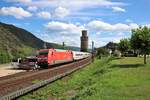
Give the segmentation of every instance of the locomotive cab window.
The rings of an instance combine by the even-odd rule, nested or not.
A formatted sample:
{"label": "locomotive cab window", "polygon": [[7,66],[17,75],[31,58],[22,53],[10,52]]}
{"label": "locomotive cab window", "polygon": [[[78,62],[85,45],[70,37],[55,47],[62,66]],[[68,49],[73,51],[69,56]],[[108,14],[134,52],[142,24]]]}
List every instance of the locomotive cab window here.
{"label": "locomotive cab window", "polygon": [[39,55],[48,55],[48,52],[39,52]]}

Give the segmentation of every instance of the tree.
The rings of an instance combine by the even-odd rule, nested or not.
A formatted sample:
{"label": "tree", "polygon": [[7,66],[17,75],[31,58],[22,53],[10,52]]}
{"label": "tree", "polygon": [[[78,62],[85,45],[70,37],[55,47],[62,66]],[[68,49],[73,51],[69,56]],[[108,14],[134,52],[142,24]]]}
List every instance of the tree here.
{"label": "tree", "polygon": [[106,55],[105,56],[109,55],[109,53],[107,49],[100,47],[101,48],[97,48],[97,55],[100,59],[102,55]]}
{"label": "tree", "polygon": [[123,55],[124,55],[124,54],[128,49],[129,51],[130,46],[130,42],[129,39],[121,39],[119,44],[118,47],[118,48]]}
{"label": "tree", "polygon": [[144,55],[144,63],[145,65],[147,61],[146,60],[146,54],[148,54],[150,50],[150,28],[149,28],[145,26],[144,27],[140,27],[136,29],[133,29],[132,32],[131,41],[131,45],[134,50],[140,50]]}
{"label": "tree", "polygon": [[110,43],[106,44],[106,48],[112,50],[114,52],[116,49],[117,51],[118,45],[117,43],[109,42]]}

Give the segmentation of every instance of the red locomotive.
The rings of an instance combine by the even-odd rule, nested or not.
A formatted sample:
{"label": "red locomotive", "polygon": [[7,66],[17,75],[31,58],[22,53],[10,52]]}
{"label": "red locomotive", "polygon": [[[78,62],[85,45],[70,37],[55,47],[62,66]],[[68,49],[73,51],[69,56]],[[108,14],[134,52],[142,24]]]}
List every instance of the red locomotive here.
{"label": "red locomotive", "polygon": [[67,62],[69,62],[73,60],[73,56],[72,51],[59,50],[55,49],[41,49],[43,50],[39,50],[38,53],[37,57],[38,61],[37,61],[39,66],[45,66],[57,64]]}
{"label": "red locomotive", "polygon": [[31,69],[44,68],[48,68],[48,66],[53,65],[60,64],[73,61],[76,60],[84,59],[85,58],[91,55],[89,54],[91,53],[81,52],[68,50],[54,49],[42,49],[37,51],[37,55],[34,59],[30,57],[28,57],[24,59],[23,60],[20,64],[19,62],[19,68],[26,69]]}
{"label": "red locomotive", "polygon": [[38,51],[37,60],[37,62],[40,67],[52,65],[63,63],[68,62],[70,62],[74,60],[78,60],[88,57],[90,54],[89,53],[81,52],[74,51],[68,50],[52,49],[42,49]]}

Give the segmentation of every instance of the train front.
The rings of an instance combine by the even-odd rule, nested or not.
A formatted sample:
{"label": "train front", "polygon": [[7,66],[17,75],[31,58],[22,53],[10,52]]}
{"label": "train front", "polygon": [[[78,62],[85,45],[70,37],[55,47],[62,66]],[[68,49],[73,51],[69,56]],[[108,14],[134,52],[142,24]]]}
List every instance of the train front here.
{"label": "train front", "polygon": [[42,49],[38,51],[37,60],[38,66],[40,66],[42,68],[47,68],[50,62],[50,58],[49,55],[51,52],[51,50],[49,49]]}

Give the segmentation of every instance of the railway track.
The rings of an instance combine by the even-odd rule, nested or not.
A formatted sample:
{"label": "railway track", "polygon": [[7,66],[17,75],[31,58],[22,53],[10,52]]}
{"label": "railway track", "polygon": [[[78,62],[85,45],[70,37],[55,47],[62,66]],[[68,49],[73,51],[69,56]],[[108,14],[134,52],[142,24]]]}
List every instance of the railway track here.
{"label": "railway track", "polygon": [[[88,64],[90,64],[92,60],[91,61],[91,57],[78,61],[74,62],[50,69],[41,70],[39,71],[35,71],[22,74],[24,75],[19,75],[19,74],[13,77],[8,78],[8,76],[5,80],[5,78],[0,81],[0,100],[8,100],[13,99],[38,88],[48,84],[49,83],[53,81],[69,74],[76,70],[81,68]],[[36,80],[36,84],[35,82]]]}

